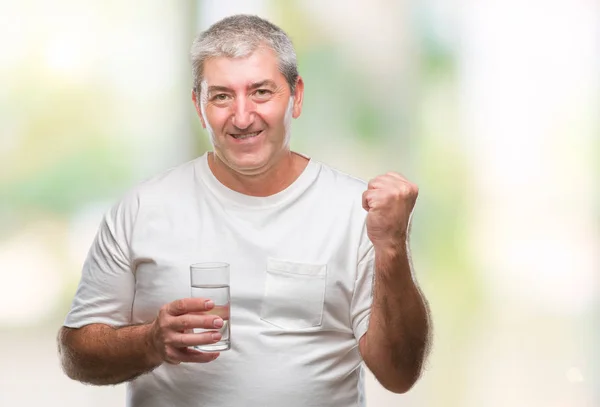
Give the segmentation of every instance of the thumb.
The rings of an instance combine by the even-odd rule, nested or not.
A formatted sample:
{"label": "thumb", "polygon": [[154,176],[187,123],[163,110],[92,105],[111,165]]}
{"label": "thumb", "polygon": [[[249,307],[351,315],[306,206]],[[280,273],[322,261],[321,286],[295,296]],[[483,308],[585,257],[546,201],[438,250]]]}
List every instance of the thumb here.
{"label": "thumb", "polygon": [[367,212],[370,211],[371,207],[370,203],[371,197],[371,190],[367,190],[363,192],[362,197],[362,205],[363,207]]}

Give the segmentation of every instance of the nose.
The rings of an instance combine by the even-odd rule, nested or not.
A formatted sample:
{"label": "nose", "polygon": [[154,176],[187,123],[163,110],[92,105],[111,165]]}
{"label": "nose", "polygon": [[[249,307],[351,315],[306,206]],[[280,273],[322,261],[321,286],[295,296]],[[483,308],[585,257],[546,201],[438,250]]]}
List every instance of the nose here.
{"label": "nose", "polygon": [[233,113],[232,120],[232,124],[236,127],[243,130],[249,128],[253,124],[255,117],[255,104],[251,101],[245,98],[238,98],[235,103]]}

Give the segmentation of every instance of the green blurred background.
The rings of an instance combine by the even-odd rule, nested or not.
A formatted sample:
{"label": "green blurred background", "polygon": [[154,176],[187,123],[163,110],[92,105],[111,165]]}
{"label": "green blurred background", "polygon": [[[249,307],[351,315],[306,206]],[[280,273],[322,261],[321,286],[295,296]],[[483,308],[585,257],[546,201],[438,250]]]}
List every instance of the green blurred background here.
{"label": "green blurred background", "polygon": [[192,159],[210,148],[190,101],[191,76],[187,53],[194,34],[226,15],[243,12],[265,16],[286,30],[295,43],[306,90],[303,114],[293,125],[292,148],[365,180],[394,169],[421,186],[413,223],[412,246],[417,276],[433,310],[434,346],[423,379],[406,395],[387,394],[369,374],[367,381],[368,406],[489,407],[596,407],[600,405],[600,223],[599,174],[600,8],[598,2],[562,0],[539,1],[496,0],[244,1],[146,1],[2,0],[0,6],[0,314],[0,406],[28,406],[59,403],[63,406],[124,405],[124,386],[95,388],[74,382],[62,375],[56,353],[55,336],[69,307],[79,276],[80,268],[104,212],[129,188],[138,182],[176,164]]}

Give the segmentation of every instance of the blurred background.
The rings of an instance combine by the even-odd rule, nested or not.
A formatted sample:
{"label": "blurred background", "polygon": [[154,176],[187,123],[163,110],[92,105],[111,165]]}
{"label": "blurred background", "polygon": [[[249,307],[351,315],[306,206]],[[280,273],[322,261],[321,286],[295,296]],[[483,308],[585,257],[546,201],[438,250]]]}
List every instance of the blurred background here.
{"label": "blurred background", "polygon": [[594,0],[519,0],[219,1],[145,1],[0,0],[0,309],[0,405],[124,406],[125,386],[89,387],[70,380],[59,369],[55,339],[78,283],[80,268],[104,212],[128,189],[140,181],[203,153],[211,147],[199,124],[190,99],[191,78],[188,51],[194,35],[222,17],[240,12],[258,14],[285,28],[294,41],[306,87],[304,111],[293,127],[293,148],[365,180],[390,170],[401,172],[421,187],[413,222],[412,247],[418,279],[433,311],[434,345],[423,379],[405,396],[387,393],[368,375],[367,398],[369,407],[403,406],[452,407],[600,407],[600,5]]}

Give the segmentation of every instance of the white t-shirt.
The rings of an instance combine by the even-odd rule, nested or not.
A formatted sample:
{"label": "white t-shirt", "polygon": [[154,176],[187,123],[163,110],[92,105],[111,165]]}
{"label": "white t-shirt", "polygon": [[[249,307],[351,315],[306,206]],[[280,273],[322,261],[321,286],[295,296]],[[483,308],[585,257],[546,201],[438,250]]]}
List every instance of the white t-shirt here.
{"label": "white t-shirt", "polygon": [[81,280],[64,326],[75,328],[94,323],[122,326],[153,321],[162,305],[180,298],[190,297],[190,264],[201,262],[230,262],[231,282],[231,348],[214,361],[206,364],[164,364],[128,383],[127,405],[134,407],[197,407],[204,406],[227,407],[251,406],[270,407],[345,407],[364,406],[363,365],[357,341],[367,331],[372,295],[374,252],[365,227],[366,212],[362,207],[362,196],[366,183],[312,160],[296,181],[284,191],[268,197],[252,197],[235,192],[219,182],[210,170],[206,154],[141,184],[130,192],[105,216],[83,268]]}

